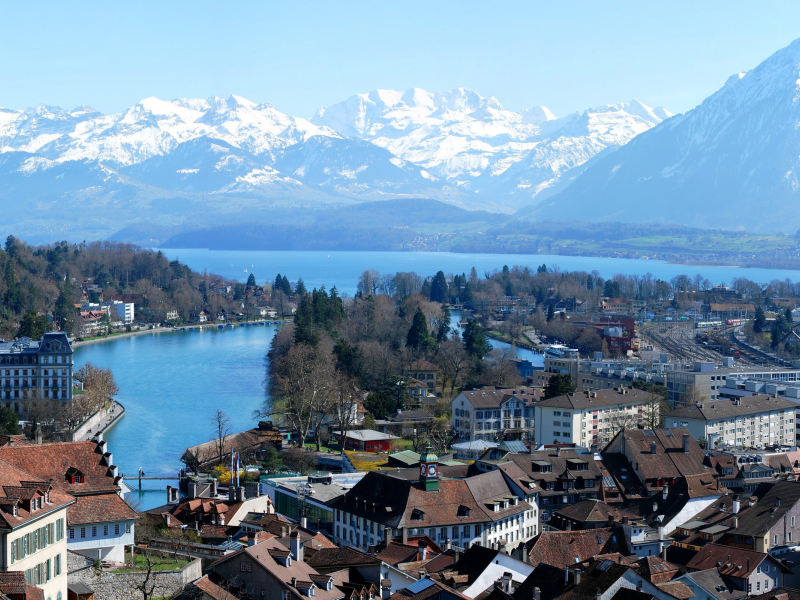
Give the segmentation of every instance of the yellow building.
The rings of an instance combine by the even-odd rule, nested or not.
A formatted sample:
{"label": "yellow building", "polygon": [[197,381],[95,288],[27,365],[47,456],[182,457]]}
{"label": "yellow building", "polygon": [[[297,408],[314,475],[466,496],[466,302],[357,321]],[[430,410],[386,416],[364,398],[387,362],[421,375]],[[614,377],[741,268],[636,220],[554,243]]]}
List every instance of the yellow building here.
{"label": "yellow building", "polygon": [[19,571],[24,573],[26,582],[42,589],[46,600],[67,600],[67,546],[66,535],[67,507],[76,501],[71,496],[54,488],[50,484],[0,459],[0,539],[3,549],[0,559],[0,571]]}

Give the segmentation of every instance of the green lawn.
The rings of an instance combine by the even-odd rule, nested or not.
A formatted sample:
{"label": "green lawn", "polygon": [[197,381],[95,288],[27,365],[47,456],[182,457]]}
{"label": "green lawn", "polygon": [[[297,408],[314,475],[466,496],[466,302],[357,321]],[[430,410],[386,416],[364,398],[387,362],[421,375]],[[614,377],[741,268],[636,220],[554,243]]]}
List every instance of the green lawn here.
{"label": "green lawn", "polygon": [[[179,558],[177,560],[170,557],[152,556],[153,565],[152,567],[154,571],[176,571],[186,566],[191,561]],[[120,572],[134,572],[147,570],[147,560],[145,556],[135,552],[135,561],[133,567],[127,567],[114,570]],[[130,554],[126,550],[126,564],[130,558]]]}

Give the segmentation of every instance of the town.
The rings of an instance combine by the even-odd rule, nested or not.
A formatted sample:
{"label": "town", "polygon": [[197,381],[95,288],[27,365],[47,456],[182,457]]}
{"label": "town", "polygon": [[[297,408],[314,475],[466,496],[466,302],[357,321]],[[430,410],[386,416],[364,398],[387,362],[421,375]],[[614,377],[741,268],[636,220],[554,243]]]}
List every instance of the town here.
{"label": "town", "polygon": [[[168,266],[196,288],[197,306],[169,306],[162,290],[75,273],[60,284],[60,299],[70,285],[73,302],[19,315],[16,338],[0,343],[2,513],[0,591],[10,597],[94,600],[174,597],[211,599],[312,597],[396,600],[453,599],[595,599],[794,598],[800,572],[800,434],[794,427],[800,408],[800,360],[795,359],[800,288],[788,282],[759,286],[742,279],[727,287],[685,277],[670,282],[583,273],[504,268],[481,276],[362,273],[354,298],[276,276],[264,285],[234,283]],[[157,507],[139,507],[136,491],[149,476],[120,471],[104,434],[117,426],[126,407],[111,371],[89,364],[76,368],[75,351],[93,338],[194,328],[250,327],[279,322],[267,355],[267,395],[249,430],[232,432],[226,411],[217,410],[207,441],[187,447]],[[36,251],[12,241],[6,261]],[[528,349],[528,358],[517,357],[516,346]]]}

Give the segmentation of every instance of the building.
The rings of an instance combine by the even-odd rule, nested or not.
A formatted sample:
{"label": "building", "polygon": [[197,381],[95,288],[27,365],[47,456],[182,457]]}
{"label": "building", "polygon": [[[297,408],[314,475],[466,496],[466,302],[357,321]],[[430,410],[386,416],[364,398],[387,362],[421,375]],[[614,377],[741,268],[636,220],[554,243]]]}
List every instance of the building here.
{"label": "building", "polygon": [[399,437],[388,433],[384,433],[368,429],[348,431],[343,437],[341,432],[335,430],[332,434],[338,438],[338,443],[348,450],[353,450],[369,452],[386,452],[390,451],[394,440],[400,439]]}
{"label": "building", "polygon": [[450,447],[455,453],[455,458],[461,459],[474,460],[479,458],[488,449],[493,448],[497,448],[499,444],[491,441],[473,440],[475,441],[462,442],[454,444]]}
{"label": "building", "polygon": [[564,444],[573,443],[584,447],[604,445],[621,429],[632,429],[641,424],[656,424],[660,422],[661,395],[621,386],[616,389],[567,394],[540,401],[534,405],[535,423],[535,440],[540,443]]}
{"label": "building", "polygon": [[[345,597],[344,592],[338,588],[333,574],[320,574],[304,560],[304,551],[297,532],[293,532],[289,550],[277,539],[266,539],[258,543],[245,547],[214,562],[208,569],[209,577],[216,576],[226,582],[225,588],[235,588],[237,597],[262,598],[266,600],[290,600],[306,598],[313,598],[317,600],[339,600]],[[349,581],[349,577],[345,577],[345,581]]]}
{"label": "building", "polygon": [[451,401],[451,417],[454,430],[461,441],[482,440],[489,441],[533,439],[534,403],[541,399],[542,392],[540,388],[524,387],[509,389],[487,387],[481,389],[464,391]]}
{"label": "building", "polygon": [[135,318],[134,307],[133,302],[112,301],[110,308],[112,321],[121,322],[126,325],[129,325],[133,323]]}
{"label": "building", "polygon": [[254,311],[261,317],[274,318],[278,317],[278,310],[272,307],[266,306],[264,307],[254,307]]}
{"label": "building", "polygon": [[686,405],[665,414],[664,421],[665,426],[687,428],[694,439],[704,439],[708,448],[741,446],[760,448],[777,445],[796,445],[795,421],[797,410],[800,406],[797,401],[762,394],[732,399],[726,398]]}
{"label": "building", "polygon": [[776,551],[796,546],[800,537],[800,483],[783,481],[760,485],[752,496],[753,504],[748,507],[746,515],[739,518],[735,528],[731,530],[723,543],[760,552],[768,552],[775,555]]}
{"label": "building", "polygon": [[523,454],[509,453],[498,448],[487,450],[475,464],[477,469],[484,472],[498,470],[508,477],[516,474],[521,485],[526,484],[537,493],[529,498],[529,503],[535,502],[540,512],[539,520],[533,530],[542,531],[554,512],[560,508],[588,499],[596,499],[601,492],[602,475],[593,454],[582,448],[567,448],[555,447]]}
{"label": "building", "polygon": [[425,383],[429,390],[432,392],[436,392],[436,385],[438,369],[435,365],[425,360],[420,359],[412,363],[406,371],[406,375]]}
{"label": "building", "polygon": [[[281,450],[283,443],[283,437],[279,429],[270,421],[260,421],[257,427],[246,431],[228,435],[225,439],[223,450],[223,457],[229,455],[231,450],[235,450],[249,464],[259,462],[270,448]],[[186,449],[181,460],[192,470],[214,468],[220,461],[219,453],[220,448],[216,439]]]}
{"label": "building", "polygon": [[725,391],[727,379],[731,378],[742,379],[742,378],[767,380],[772,382],[791,383],[800,381],[800,361],[791,368],[753,367],[727,367],[717,368],[713,363],[695,362],[690,370],[672,370],[666,372],[666,386],[669,391],[669,401],[671,406],[676,408],[697,402],[705,402],[718,399]]}
{"label": "building", "polygon": [[332,501],[343,495],[363,478],[364,473],[329,473],[323,472],[304,476],[269,479],[265,482],[266,493],[272,500],[276,513],[300,522],[303,517],[309,526],[332,535],[334,531]]}
{"label": "building", "polygon": [[0,554],[0,572],[16,571],[24,573],[25,584],[41,587],[45,598],[67,598],[67,546],[66,535],[68,507],[75,503],[75,498],[54,487],[50,482],[0,459],[0,542],[4,551]]}
{"label": "building", "polygon": [[488,547],[503,546],[510,549],[533,535],[534,507],[519,498],[500,471],[495,470],[463,479],[439,478],[438,458],[429,451],[421,456],[418,479],[413,481],[388,473],[370,472],[346,494],[333,501],[335,530],[334,541],[339,545],[365,549],[377,545],[384,539],[399,537],[406,544],[408,537],[425,535],[441,546],[448,540],[454,545],[464,548],[477,544]]}
{"label": "building", "polygon": [[54,488],[75,499],[67,509],[67,549],[94,559],[112,562],[124,562],[124,548],[134,544],[134,528],[139,515],[122,499],[124,482],[113,463],[113,456],[104,440],[25,445],[9,444],[0,447],[0,459],[34,475],[39,479],[50,482]]}
{"label": "building", "polygon": [[711,569],[716,569],[720,575],[731,582],[735,588],[748,594],[772,590],[782,586],[784,573],[792,572],[778,560],[766,553],[734,547],[715,544],[708,544],[687,563],[686,568],[689,573]]}
{"label": "building", "polygon": [[68,401],[72,399],[73,355],[72,341],[62,332],[46,332],[40,341],[33,341],[28,338],[23,338],[10,342],[0,341],[0,402],[19,413],[24,412],[23,400],[35,396]]}

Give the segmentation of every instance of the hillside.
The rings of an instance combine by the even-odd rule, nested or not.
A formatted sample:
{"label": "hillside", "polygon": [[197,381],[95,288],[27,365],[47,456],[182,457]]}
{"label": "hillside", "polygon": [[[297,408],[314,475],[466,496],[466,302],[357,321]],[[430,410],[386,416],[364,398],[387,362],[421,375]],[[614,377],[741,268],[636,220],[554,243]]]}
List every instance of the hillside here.
{"label": "hillside", "polygon": [[800,200],[800,134],[797,125],[800,120],[800,39],[774,54],[750,72],[732,75],[722,88],[693,110],[670,119],[637,137],[628,144],[599,158],[561,192],[521,211],[518,216],[529,219],[557,219],[576,214],[590,220],[662,223],[683,223],[694,227],[744,229],[752,231],[793,233],[800,228],[800,216],[795,210]]}

